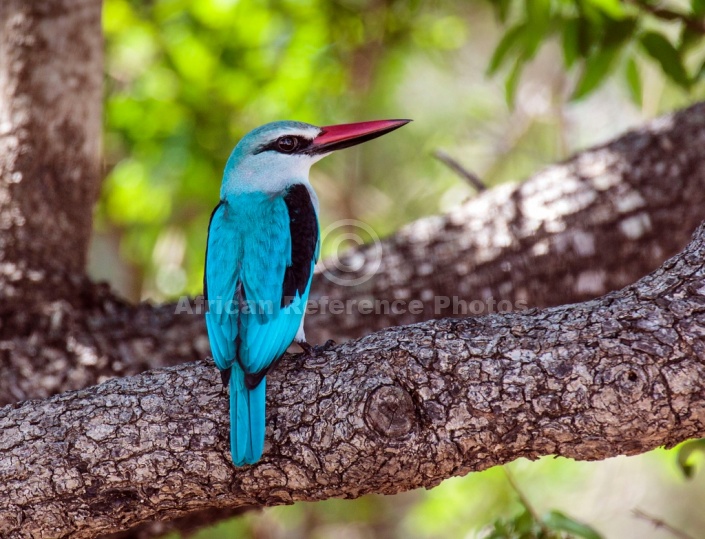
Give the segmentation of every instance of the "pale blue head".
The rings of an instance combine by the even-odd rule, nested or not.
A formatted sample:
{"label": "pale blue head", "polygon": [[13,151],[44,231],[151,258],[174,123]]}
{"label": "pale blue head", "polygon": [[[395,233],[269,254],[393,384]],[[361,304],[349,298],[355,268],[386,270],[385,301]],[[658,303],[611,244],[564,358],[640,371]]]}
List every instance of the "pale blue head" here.
{"label": "pale blue head", "polygon": [[221,200],[230,195],[251,192],[262,192],[274,194],[285,191],[290,185],[297,183],[308,183],[309,170],[312,164],[336,150],[349,147],[382,135],[400,127],[411,120],[382,120],[376,121],[320,127],[301,122],[291,121],[280,121],[266,124],[253,130],[243,137],[234,149],[226,164],[221,190]]}

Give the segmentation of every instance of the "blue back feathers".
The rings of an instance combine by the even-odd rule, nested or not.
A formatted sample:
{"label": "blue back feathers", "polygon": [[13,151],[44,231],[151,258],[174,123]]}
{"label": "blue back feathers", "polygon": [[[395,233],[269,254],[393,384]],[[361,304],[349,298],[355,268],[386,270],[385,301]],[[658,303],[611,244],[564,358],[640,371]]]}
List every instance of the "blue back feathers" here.
{"label": "blue back feathers", "polygon": [[209,226],[204,283],[204,295],[207,301],[206,323],[213,357],[219,369],[229,376],[231,432],[231,450],[233,462],[239,466],[256,462],[264,450],[266,380],[252,389],[246,388],[245,373],[254,374],[265,369],[282,356],[295,337],[302,323],[315,263],[318,256],[319,233],[315,195],[308,185],[308,168],[313,161],[259,150],[265,142],[288,128],[315,137],[318,128],[296,122],[277,122],[260,127],[244,137],[232,153],[225,170],[220,202],[213,212]]}

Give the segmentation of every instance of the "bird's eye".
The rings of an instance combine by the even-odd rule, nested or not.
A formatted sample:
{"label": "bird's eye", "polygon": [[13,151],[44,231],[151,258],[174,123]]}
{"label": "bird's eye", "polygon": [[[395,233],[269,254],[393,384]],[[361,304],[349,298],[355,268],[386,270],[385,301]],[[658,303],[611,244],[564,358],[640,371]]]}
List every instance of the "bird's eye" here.
{"label": "bird's eye", "polygon": [[299,142],[297,138],[290,136],[283,136],[277,140],[277,149],[282,152],[287,153],[291,153],[295,151],[299,146]]}

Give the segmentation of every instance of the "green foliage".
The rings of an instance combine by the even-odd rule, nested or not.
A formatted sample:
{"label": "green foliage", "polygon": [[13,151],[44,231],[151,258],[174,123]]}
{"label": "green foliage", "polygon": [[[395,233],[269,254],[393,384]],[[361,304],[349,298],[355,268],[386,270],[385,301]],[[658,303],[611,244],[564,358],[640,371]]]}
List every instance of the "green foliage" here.
{"label": "green foliage", "polygon": [[632,100],[636,103],[640,105],[642,104],[642,84],[641,77],[638,66],[634,58],[629,58],[625,67],[625,76]]}
{"label": "green foliage", "polygon": [[508,466],[501,467],[509,483],[514,490],[522,507],[521,511],[511,518],[507,519],[499,519],[494,522],[492,531],[484,539],[569,539],[573,538],[594,539],[601,539],[600,535],[591,527],[576,520],[557,510],[550,510],[541,518],[537,512],[531,502],[519,488],[513,475]]}
{"label": "green foliage", "polygon": [[634,101],[639,104],[642,99],[642,88],[638,65],[643,59],[655,62],[667,77],[684,90],[689,90],[695,82],[705,77],[705,61],[699,69],[688,68],[688,59],[702,57],[702,39],[705,34],[705,25],[702,20],[704,9],[702,0],[692,0],[688,11],[679,11],[677,6],[672,9],[658,6],[647,1],[624,3],[617,0],[507,0],[500,2],[492,2],[499,20],[511,25],[498,44],[488,69],[490,75],[507,66],[509,70],[505,80],[507,101],[512,105],[522,71],[542,45],[556,39],[561,45],[565,68],[571,70],[578,66],[579,75],[572,97],[577,100],[586,97],[602,85],[613,72],[616,64],[625,64],[624,75]]}
{"label": "green foliage", "polygon": [[566,532],[573,537],[585,539],[601,539],[602,536],[598,533],[590,526],[576,520],[559,511],[553,510],[543,516],[542,521],[544,528],[554,532]]}
{"label": "green foliage", "polygon": [[526,509],[515,518],[508,520],[499,520],[495,522],[492,531],[484,539],[560,539],[561,536],[545,529],[540,522],[536,521],[529,511]]}
{"label": "green foliage", "polygon": [[575,539],[602,539],[600,535],[589,526],[575,520],[558,511],[550,511],[542,519],[538,519],[527,509],[526,509],[513,519],[496,521],[489,535],[484,536],[484,539]]}
{"label": "green foliage", "polygon": [[[341,75],[337,67],[327,62],[324,54],[314,57],[309,64],[297,59],[297,42],[305,36],[312,47],[321,42],[325,28],[319,18],[306,19],[306,8],[301,10],[297,26],[286,22],[282,16],[258,5],[244,6],[231,2],[214,0],[195,3],[171,0],[159,0],[149,4],[124,0],[108,0],[103,8],[107,50],[106,159],[109,171],[99,212],[100,224],[120,227],[123,234],[123,251],[128,258],[142,265],[157,255],[155,248],[164,230],[171,229],[178,243],[203,246],[208,207],[215,204],[223,164],[227,158],[230,142],[243,134],[239,123],[248,111],[241,110],[258,102],[272,108],[292,101],[304,110],[310,109],[302,79],[308,82],[314,69],[325,73],[329,86],[315,89],[316,93],[334,92],[340,89]],[[196,250],[181,249],[187,260],[178,260],[192,280],[189,289],[200,280],[199,271],[202,261]],[[146,236],[154,239],[146,245],[135,238]],[[154,260],[156,267],[166,265],[164,260]]]}
{"label": "green foliage", "polygon": [[[105,160],[107,177],[97,215],[97,227],[103,234],[119,236],[123,258],[138,267],[135,295],[162,299],[200,289],[208,214],[217,201],[223,166],[236,141],[249,130],[270,120],[295,119],[321,124],[406,114],[387,101],[385,88],[394,89],[392,82],[403,66],[403,50],[421,43],[426,50],[454,50],[466,40],[466,20],[416,1],[389,0],[381,3],[364,0],[333,3],[322,0],[263,2],[255,0],[106,0],[103,13],[107,52]],[[383,171],[369,167],[353,172],[367,184],[384,184]],[[364,186],[351,181],[349,187],[340,187],[340,198],[363,196]],[[387,233],[410,217],[400,215],[395,222],[381,217],[377,232]],[[414,150],[397,152],[390,161],[414,160]],[[371,152],[382,149],[390,153],[390,142],[382,141]],[[434,186],[430,196],[437,198],[443,192]],[[372,88],[379,98],[367,97]]]}
{"label": "green foliage", "polygon": [[639,37],[640,43],[648,55],[658,62],[666,75],[679,85],[685,88],[690,86],[691,80],[684,66],[679,52],[670,42],[667,38],[660,34],[655,32],[646,32]]}

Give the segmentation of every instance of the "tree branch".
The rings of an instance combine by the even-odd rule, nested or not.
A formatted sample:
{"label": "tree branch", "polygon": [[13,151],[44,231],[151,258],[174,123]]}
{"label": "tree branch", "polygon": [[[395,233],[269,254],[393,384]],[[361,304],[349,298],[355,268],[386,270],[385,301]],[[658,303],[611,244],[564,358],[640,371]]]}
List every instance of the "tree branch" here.
{"label": "tree branch", "polygon": [[227,399],[214,366],[206,361],[153,371],[45,400],[24,402],[0,410],[0,535],[12,539],[26,536],[87,538],[128,528],[146,520],[175,518],[204,508],[280,504],[333,497],[353,498],[371,492],[389,494],[417,487],[433,487],[446,478],[524,457],[533,458],[549,454],[591,460],[667,446],[705,434],[705,226],[701,226],[685,251],[633,286],[581,304],[478,318],[448,319],[387,329],[316,356],[290,356],[268,379],[268,421],[266,454],[258,465],[236,469],[229,463]]}
{"label": "tree branch", "polygon": [[[418,220],[382,242],[380,268],[369,280],[355,286],[340,286],[317,273],[311,292],[313,302],[347,302],[352,307],[340,315],[318,312],[307,315],[307,335],[312,342],[353,338],[386,327],[463,313],[437,304],[435,298],[458,298],[488,308],[490,298],[495,301],[495,312],[500,301],[541,307],[587,300],[633,282],[682,249],[705,213],[705,104],[701,103],[655,120],[605,145],[582,152],[566,162],[547,168],[522,184],[506,185],[480,194],[448,214]],[[85,282],[63,300],[23,306],[3,315],[0,327],[0,405],[90,386],[116,376],[134,375],[147,369],[197,360],[210,354],[202,317],[175,313],[177,305],[154,306],[147,303],[134,306],[115,298],[106,287]],[[424,309],[364,315],[352,303],[372,299],[383,302],[420,300]],[[360,279],[379,254],[366,246],[348,254],[364,261],[360,271],[335,275],[344,280]]]}
{"label": "tree branch", "polygon": [[695,539],[683,531],[671,525],[662,519],[653,516],[637,508],[636,508],[631,511],[636,517],[647,521],[651,523],[655,529],[664,529],[670,533],[674,537],[678,539]]}
{"label": "tree branch", "polygon": [[462,178],[478,192],[482,192],[487,190],[487,187],[477,175],[466,169],[456,160],[442,150],[437,150],[433,152],[433,156],[447,166]]}

